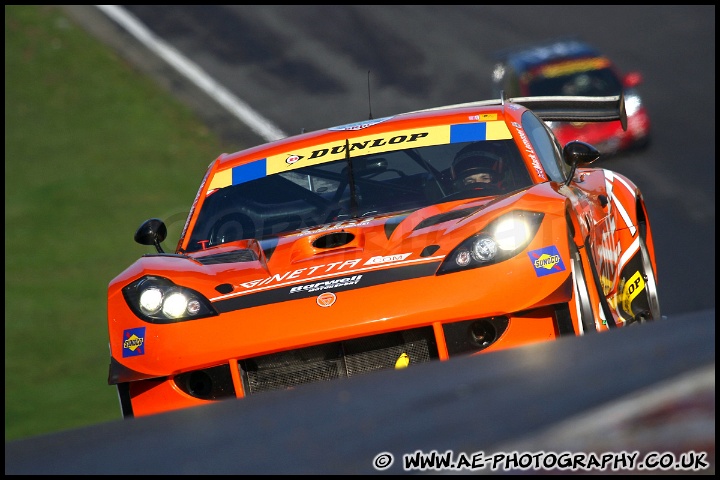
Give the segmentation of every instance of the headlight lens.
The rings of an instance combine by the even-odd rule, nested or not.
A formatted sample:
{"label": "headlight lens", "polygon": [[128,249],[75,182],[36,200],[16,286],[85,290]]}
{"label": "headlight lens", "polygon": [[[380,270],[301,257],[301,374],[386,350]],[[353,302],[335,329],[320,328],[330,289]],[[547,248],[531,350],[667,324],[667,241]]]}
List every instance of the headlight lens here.
{"label": "headlight lens", "polygon": [[127,303],[136,315],[147,322],[154,323],[169,323],[190,320],[218,315],[207,299],[201,294],[191,289],[179,286],[164,277],[146,276],[135,281],[123,288],[123,293]]}
{"label": "headlight lens", "polygon": [[507,251],[511,251],[515,250],[520,246],[529,244],[530,234],[528,223],[524,217],[514,216],[508,218],[502,218],[494,228],[494,236],[500,249]]}
{"label": "headlight lens", "polygon": [[480,232],[465,240],[447,256],[437,273],[442,274],[494,264],[513,257],[525,249],[537,232],[544,217],[544,213],[525,211],[513,211],[502,216],[491,222]]}
{"label": "headlight lens", "polygon": [[160,289],[151,287],[143,291],[140,295],[140,300],[139,302],[141,311],[146,314],[152,314],[156,313],[161,309],[163,297],[162,293]]}
{"label": "headlight lens", "polygon": [[472,242],[472,258],[479,262],[486,262],[495,257],[498,247],[497,241],[493,238],[487,235],[481,235]]}
{"label": "headlight lens", "polygon": [[163,314],[172,319],[181,318],[185,313],[187,309],[188,299],[183,293],[175,292],[167,296],[166,300],[163,303]]}

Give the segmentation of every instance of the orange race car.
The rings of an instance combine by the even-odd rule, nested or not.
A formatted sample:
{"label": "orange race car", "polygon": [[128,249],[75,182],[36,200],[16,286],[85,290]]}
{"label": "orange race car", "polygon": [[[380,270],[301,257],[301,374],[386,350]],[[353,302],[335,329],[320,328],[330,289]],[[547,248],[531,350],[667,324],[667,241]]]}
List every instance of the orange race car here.
{"label": "orange race car", "polygon": [[473,102],[369,120],[290,137],[217,158],[204,176],[174,251],[162,250],[168,227],[159,219],[149,219],[136,231],[135,240],[158,250],[144,255],[110,282],[108,289],[109,383],[118,387],[123,417],[141,416],[385,369],[396,369],[462,355],[485,353],[573,335],[582,335],[660,318],[655,254],[648,214],[641,192],[631,180],[610,170],[588,166],[601,156],[592,145],[575,140],[562,147],[544,121],[627,122],[621,95],[613,97],[531,97]]}

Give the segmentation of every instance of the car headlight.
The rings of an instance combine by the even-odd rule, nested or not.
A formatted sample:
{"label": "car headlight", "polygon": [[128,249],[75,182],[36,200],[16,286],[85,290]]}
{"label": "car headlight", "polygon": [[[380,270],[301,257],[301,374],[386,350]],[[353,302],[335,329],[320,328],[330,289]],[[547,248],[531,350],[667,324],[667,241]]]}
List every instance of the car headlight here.
{"label": "car headlight", "polygon": [[495,264],[513,257],[525,249],[537,232],[544,217],[544,213],[525,211],[514,211],[503,215],[494,220],[481,231],[464,241],[447,256],[438,270],[437,275]]}
{"label": "car headlight", "polygon": [[209,300],[200,293],[188,288],[179,286],[164,277],[146,276],[135,281],[123,288],[123,294],[128,305],[137,316],[150,323],[170,323],[197,319],[217,315]]}

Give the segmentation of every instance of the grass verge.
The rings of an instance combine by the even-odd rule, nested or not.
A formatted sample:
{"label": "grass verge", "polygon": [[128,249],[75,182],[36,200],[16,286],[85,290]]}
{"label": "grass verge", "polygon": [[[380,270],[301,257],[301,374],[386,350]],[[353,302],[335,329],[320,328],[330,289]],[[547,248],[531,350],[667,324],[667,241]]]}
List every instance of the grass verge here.
{"label": "grass verge", "polygon": [[142,221],[153,216],[167,220],[171,229],[167,244],[172,248],[208,163],[224,151],[233,151],[208,130],[191,111],[72,22],[59,8],[48,6],[5,6],[5,229],[5,441],[121,419],[115,388],[107,384],[109,358],[106,321],[106,291],[109,281],[150,249],[134,243],[133,234]]}

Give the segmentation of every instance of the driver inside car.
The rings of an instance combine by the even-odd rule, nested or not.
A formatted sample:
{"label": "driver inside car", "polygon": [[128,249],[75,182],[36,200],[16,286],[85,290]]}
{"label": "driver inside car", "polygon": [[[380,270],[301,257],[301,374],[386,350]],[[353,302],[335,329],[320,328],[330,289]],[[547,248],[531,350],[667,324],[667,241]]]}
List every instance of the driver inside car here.
{"label": "driver inside car", "polygon": [[465,147],[458,152],[451,167],[451,175],[457,189],[462,191],[490,189],[498,191],[502,189],[503,159],[497,152],[491,150],[485,142],[476,142]]}

